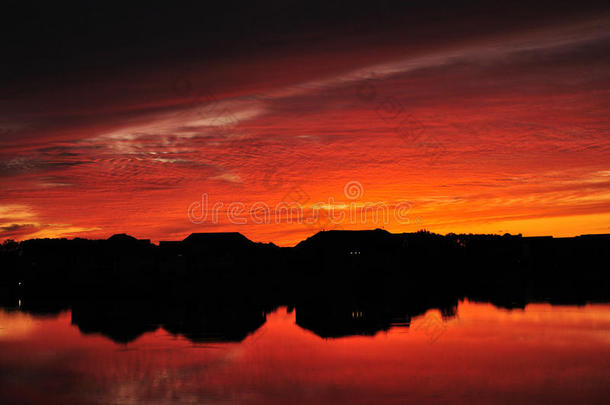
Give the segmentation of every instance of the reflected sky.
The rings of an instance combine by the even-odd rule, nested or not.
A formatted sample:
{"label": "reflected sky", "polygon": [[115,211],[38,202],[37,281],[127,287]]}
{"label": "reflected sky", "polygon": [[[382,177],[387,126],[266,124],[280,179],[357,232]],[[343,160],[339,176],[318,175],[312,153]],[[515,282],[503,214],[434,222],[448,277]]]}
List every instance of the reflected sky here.
{"label": "reflected sky", "polygon": [[530,304],[523,310],[503,310],[490,305],[465,301],[460,303],[455,317],[442,319],[436,309],[413,319],[409,327],[395,327],[372,336],[352,336],[326,340],[296,325],[295,312],[282,308],[268,314],[266,323],[239,343],[194,343],[181,335],[174,335],[160,328],[126,344],[115,342],[99,334],[82,334],[71,322],[70,311],[57,316],[37,317],[19,312],[0,311],[0,402],[4,404],[93,403],[105,404],[228,403],[250,404],[323,403],[378,404],[513,403],[607,403],[610,393],[610,305],[597,304],[580,307]]}

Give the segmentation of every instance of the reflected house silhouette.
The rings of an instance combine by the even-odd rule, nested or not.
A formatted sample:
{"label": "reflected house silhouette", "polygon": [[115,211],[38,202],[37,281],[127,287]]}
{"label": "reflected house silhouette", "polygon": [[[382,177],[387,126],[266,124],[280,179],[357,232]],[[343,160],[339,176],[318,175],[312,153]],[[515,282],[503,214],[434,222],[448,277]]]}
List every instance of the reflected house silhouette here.
{"label": "reflected house silhouette", "polygon": [[181,335],[196,343],[209,342],[241,342],[249,335],[261,327],[266,321],[266,313],[263,309],[245,305],[236,306],[205,303],[193,303],[188,307],[175,308],[166,314],[162,327],[169,332],[176,335]]}
{"label": "reflected house silhouette", "polygon": [[120,302],[104,300],[106,301],[94,301],[80,302],[73,304],[71,313],[72,322],[83,334],[101,334],[118,343],[128,343],[148,332],[153,332],[159,328],[158,309],[149,302]]}
{"label": "reflected house silhouette", "polygon": [[100,334],[118,343],[129,343],[146,333],[162,328],[171,334],[183,336],[194,343],[209,342],[240,342],[263,325],[266,320],[265,310],[251,306],[226,302],[183,302],[178,305],[153,301],[99,301],[76,302],[72,307],[72,323],[84,334]]}
{"label": "reflected house silhouette", "polygon": [[390,317],[386,314],[374,314],[358,309],[349,311],[346,307],[342,310],[332,307],[300,306],[296,308],[296,324],[302,328],[306,329],[323,338],[337,338],[356,335],[373,336],[379,332],[383,331],[387,331],[393,326],[395,321],[401,326],[406,327],[410,326],[410,318],[398,319]]}
{"label": "reflected house silhouette", "polygon": [[440,311],[443,319],[450,319],[456,316],[458,302],[457,298],[450,301],[425,304],[419,300],[411,301],[406,296],[402,300],[396,299],[390,301],[374,302],[354,296],[343,302],[334,301],[300,304],[295,307],[297,325],[314,333],[323,338],[337,338],[354,335],[373,336],[382,331],[387,331],[393,327],[410,328],[412,318],[423,315],[430,310],[436,309]]}

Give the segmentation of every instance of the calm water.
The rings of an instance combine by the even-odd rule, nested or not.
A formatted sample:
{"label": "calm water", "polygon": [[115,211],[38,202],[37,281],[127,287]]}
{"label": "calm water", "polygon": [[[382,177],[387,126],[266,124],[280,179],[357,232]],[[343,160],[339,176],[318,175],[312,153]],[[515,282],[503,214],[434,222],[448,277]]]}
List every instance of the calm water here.
{"label": "calm water", "polygon": [[282,308],[266,316],[266,323],[239,343],[194,343],[179,335],[175,336],[160,328],[126,344],[118,343],[98,334],[83,334],[71,322],[70,311],[49,317],[38,317],[19,312],[0,311],[0,404],[210,404],[227,403],[250,404],[531,404],[610,404],[610,305],[590,305],[579,307],[532,304],[521,310],[503,310],[490,305],[461,302],[455,318],[443,319],[433,310],[412,320],[410,327],[395,327],[372,336],[354,336],[326,340],[295,324],[295,313]]}

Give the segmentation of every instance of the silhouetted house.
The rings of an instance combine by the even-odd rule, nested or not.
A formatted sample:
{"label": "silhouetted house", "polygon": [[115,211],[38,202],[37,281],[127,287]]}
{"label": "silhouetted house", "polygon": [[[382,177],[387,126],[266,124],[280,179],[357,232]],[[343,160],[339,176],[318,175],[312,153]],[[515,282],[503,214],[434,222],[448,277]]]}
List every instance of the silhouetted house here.
{"label": "silhouetted house", "polygon": [[236,232],[224,232],[222,233],[195,233],[190,235],[184,239],[183,244],[184,253],[186,256],[189,269],[196,271],[227,270],[233,270],[236,266],[245,265],[251,257],[256,243],[251,241],[241,234]]}
{"label": "silhouetted house", "polygon": [[610,252],[610,234],[600,234],[596,235],[581,235],[575,238],[568,238],[573,240],[581,247],[585,247],[596,254],[607,256]]}
{"label": "silhouetted house", "polygon": [[533,237],[522,237],[522,257],[525,262],[533,266],[547,264],[549,259],[553,256],[554,247],[556,246],[556,240],[551,236],[537,236]]}
{"label": "silhouetted house", "polygon": [[158,251],[158,263],[160,274],[168,276],[182,276],[186,274],[187,266],[185,252],[185,244],[181,241],[160,241]]}
{"label": "silhouetted house", "polygon": [[125,234],[116,234],[107,239],[104,244],[108,257],[112,259],[112,270],[126,276],[130,277],[137,274],[143,276],[151,273],[154,269],[154,252],[155,246],[151,244],[149,239],[140,240]]}
{"label": "silhouetted house", "polygon": [[583,235],[573,238],[574,250],[574,257],[579,257],[579,266],[587,265],[599,273],[607,273],[608,262],[610,261],[610,234],[601,234],[597,235]]}
{"label": "silhouetted house", "polygon": [[165,253],[170,254],[182,254],[182,250],[183,242],[181,241],[159,241],[159,246]]}
{"label": "silhouetted house", "polygon": [[[450,238],[446,238],[440,235],[424,231],[420,231],[413,233],[405,233],[401,234],[402,246],[409,257],[409,262],[420,261],[428,262],[432,259],[436,261],[445,256],[449,253],[449,248],[465,245],[465,242],[457,238],[454,240]],[[420,262],[418,265],[424,264]]]}
{"label": "silhouetted house", "polygon": [[390,265],[400,254],[402,243],[402,237],[380,229],[359,231],[341,230],[322,231],[296,245],[295,249],[302,258],[324,268],[333,268],[338,271],[359,268],[363,269],[380,268]]}

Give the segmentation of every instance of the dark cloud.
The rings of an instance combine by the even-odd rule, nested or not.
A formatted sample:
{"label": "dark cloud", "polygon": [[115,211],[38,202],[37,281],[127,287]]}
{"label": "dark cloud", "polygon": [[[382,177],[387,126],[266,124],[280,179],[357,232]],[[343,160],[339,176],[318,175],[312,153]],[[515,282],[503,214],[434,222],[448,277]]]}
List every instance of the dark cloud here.
{"label": "dark cloud", "polygon": [[496,2],[394,1],[359,2],[347,1],[321,1],[305,2],[289,0],[277,0],[253,3],[230,1],[203,2],[199,1],[169,2],[68,1],[59,3],[13,1],[3,2],[4,19],[2,26],[3,50],[2,79],[9,83],[17,81],[27,83],[28,91],[42,83],[77,72],[81,75],[87,72],[97,75],[136,66],[142,67],[151,63],[164,64],[180,61],[238,58],[238,54],[250,57],[258,53],[284,51],[288,48],[325,48],[340,39],[342,43],[352,41],[352,46],[377,45],[400,38],[410,38],[414,47],[437,45],[461,39],[537,26],[541,23],[573,21],[584,15],[598,14],[608,9],[602,2],[520,1],[505,4]]}
{"label": "dark cloud", "polygon": [[23,224],[12,224],[4,225],[0,226],[0,239],[4,240],[9,239],[20,239],[35,232],[40,229],[40,225],[34,224],[25,223]]}
{"label": "dark cloud", "polygon": [[67,169],[72,167],[89,163],[88,161],[51,161],[34,159],[27,157],[17,157],[10,159],[0,161],[0,177],[9,176],[13,176],[21,174],[30,174],[52,172]]}
{"label": "dark cloud", "polygon": [[3,232],[8,233],[15,233],[20,230],[26,229],[31,230],[29,229],[33,228],[37,226],[34,224],[10,224],[12,225],[8,225],[0,226],[0,230]]}

